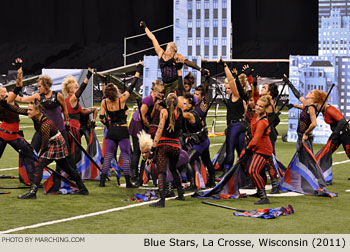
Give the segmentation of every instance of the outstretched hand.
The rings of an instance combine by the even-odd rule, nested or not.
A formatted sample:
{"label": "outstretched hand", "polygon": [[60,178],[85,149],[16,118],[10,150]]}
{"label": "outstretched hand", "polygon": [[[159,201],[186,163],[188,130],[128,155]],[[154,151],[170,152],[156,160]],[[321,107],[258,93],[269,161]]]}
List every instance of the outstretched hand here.
{"label": "outstretched hand", "polygon": [[248,76],[252,75],[252,73],[254,70],[255,69],[250,69],[249,65],[247,64],[243,66],[242,71],[243,72]]}
{"label": "outstretched hand", "polygon": [[14,69],[19,70],[21,67],[22,69],[22,64],[23,62],[21,58],[16,58],[14,63],[11,64],[16,68]]}
{"label": "outstretched hand", "polygon": [[147,26],[145,22],[146,21],[141,21],[139,25],[140,25],[140,27],[145,29],[146,27],[147,29]]}

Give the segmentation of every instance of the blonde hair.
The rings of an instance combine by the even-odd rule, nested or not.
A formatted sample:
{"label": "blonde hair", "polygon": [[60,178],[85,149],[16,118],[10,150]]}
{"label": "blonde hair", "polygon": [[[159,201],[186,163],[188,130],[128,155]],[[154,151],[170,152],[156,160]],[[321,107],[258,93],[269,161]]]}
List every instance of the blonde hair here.
{"label": "blonde hair", "polygon": [[163,84],[158,80],[154,81],[156,82],[152,82],[152,86],[151,90],[154,91],[159,91],[161,89],[163,92],[165,88]]}
{"label": "blonde hair", "polygon": [[143,129],[141,132],[137,134],[138,140],[139,138],[139,143],[140,149],[145,149],[150,150],[152,148],[153,142],[153,141],[150,134],[147,134]]}
{"label": "blonde hair", "polygon": [[265,102],[265,108],[266,108],[273,104],[273,101],[271,96],[269,95],[266,95],[262,96],[258,99],[260,100],[264,102]]}
{"label": "blonde hair", "polygon": [[49,76],[45,75],[41,75],[38,79],[37,83],[39,83],[41,80],[42,87],[43,85],[46,89],[50,89],[53,84],[52,80]]}
{"label": "blonde hair", "polygon": [[246,74],[243,73],[238,76],[239,81],[245,92],[246,93],[249,89],[249,85]]}
{"label": "blonde hair", "polygon": [[69,76],[65,78],[62,84],[62,91],[65,96],[68,96],[69,94],[69,92],[73,84],[77,83],[76,79],[72,76]]}
{"label": "blonde hair", "polygon": [[[327,93],[323,91],[315,89],[316,90],[313,90],[314,99],[314,103],[321,104],[325,101],[326,104],[327,100],[326,102],[325,100],[327,96]],[[328,101],[328,98],[327,99]]]}
{"label": "blonde hair", "polygon": [[176,95],[173,93],[171,93],[167,96],[166,101],[166,105],[169,111],[169,116],[168,114],[169,120],[169,125],[167,129],[169,132],[174,131],[175,125],[175,109],[178,103],[178,99]]}

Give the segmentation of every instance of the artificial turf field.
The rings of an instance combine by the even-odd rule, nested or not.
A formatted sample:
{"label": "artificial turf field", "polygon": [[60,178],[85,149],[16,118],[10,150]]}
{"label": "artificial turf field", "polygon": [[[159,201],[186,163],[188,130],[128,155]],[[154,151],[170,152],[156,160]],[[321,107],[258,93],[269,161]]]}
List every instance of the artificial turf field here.
{"label": "artificial turf field", "polygon": [[[350,192],[345,191],[350,188],[350,163],[341,146],[333,156],[333,185],[326,187],[329,192],[339,193],[338,197],[333,198],[309,196],[285,197],[280,196],[270,197],[271,205],[257,206],[252,203],[258,198],[227,199],[223,200],[207,200],[207,201],[236,208],[249,210],[266,207],[274,208],[291,204],[296,212],[292,215],[280,217],[272,220],[266,220],[253,218],[235,217],[230,210],[205,205],[201,203],[202,199],[186,197],[186,201],[167,200],[165,209],[155,209],[145,205],[140,206],[70,221],[12,232],[10,233],[35,234],[72,234],[76,233],[87,234],[198,234],[271,234],[277,233],[294,234],[339,234],[350,233],[350,219],[349,215],[350,203]],[[124,200],[145,191],[141,189],[129,189],[121,188],[116,185],[116,179],[114,175],[104,188],[98,187],[99,181],[85,181],[86,185],[90,192],[90,196],[64,195],[43,195],[43,189],[39,189],[36,200],[17,200],[17,195],[25,193],[29,189],[0,189],[0,191],[8,191],[12,193],[0,195],[0,233],[4,233],[8,230],[20,227],[77,216],[140,203]],[[18,176],[18,170],[13,168],[18,166],[18,154],[8,145],[0,161],[0,175],[9,175]],[[295,151],[295,143],[284,143],[280,136],[276,144],[277,158],[287,166]],[[34,131],[32,121],[25,117],[21,117],[21,127],[27,140],[31,139]],[[210,138],[211,144],[210,150],[212,158],[224,141],[224,136]],[[23,186],[17,179],[0,179],[0,186]],[[287,132],[287,115],[282,113],[281,118],[282,123],[277,128],[281,136]],[[225,117],[220,117],[217,124],[216,132],[223,132],[225,128]],[[101,144],[102,142],[102,130],[96,130]],[[314,144],[314,152],[318,151],[322,145]],[[211,127],[212,118],[207,118],[207,124]],[[123,176],[120,183],[124,182]]]}

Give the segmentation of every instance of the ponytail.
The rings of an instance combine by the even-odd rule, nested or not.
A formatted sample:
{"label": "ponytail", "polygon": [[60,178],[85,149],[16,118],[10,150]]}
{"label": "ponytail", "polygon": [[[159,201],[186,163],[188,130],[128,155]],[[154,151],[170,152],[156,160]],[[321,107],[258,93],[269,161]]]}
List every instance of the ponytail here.
{"label": "ponytail", "polygon": [[170,132],[174,131],[175,125],[175,109],[177,105],[178,101],[176,94],[170,93],[167,98],[166,101],[166,105],[169,112],[169,125],[167,129]]}

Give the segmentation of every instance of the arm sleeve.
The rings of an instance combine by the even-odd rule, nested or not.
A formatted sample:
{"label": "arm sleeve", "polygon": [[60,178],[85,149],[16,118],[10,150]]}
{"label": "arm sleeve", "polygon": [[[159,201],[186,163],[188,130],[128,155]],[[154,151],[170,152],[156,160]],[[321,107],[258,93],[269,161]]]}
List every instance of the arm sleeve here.
{"label": "arm sleeve", "polygon": [[264,134],[265,128],[265,124],[262,120],[258,122],[257,125],[254,135],[248,146],[248,148],[253,150],[257,147],[256,146],[261,139]]}
{"label": "arm sleeve", "polygon": [[134,77],[134,78],[131,83],[127,90],[130,94],[134,91],[133,90],[135,87],[139,79],[138,77]]}
{"label": "arm sleeve", "polygon": [[184,90],[183,81],[182,76],[179,75],[178,78],[178,96],[183,96]]}
{"label": "arm sleeve", "polygon": [[8,104],[6,108],[9,110],[18,114],[24,115],[28,115],[27,114],[28,109],[22,108],[9,104]]}
{"label": "arm sleeve", "polygon": [[188,66],[199,71],[200,71],[200,67],[194,63],[186,59],[184,63]]}
{"label": "arm sleeve", "polygon": [[40,130],[41,132],[42,142],[40,150],[40,152],[39,156],[40,156],[47,150],[49,141],[50,135],[51,126],[47,123],[42,123]]}
{"label": "arm sleeve", "polygon": [[78,98],[80,98],[80,96],[81,96],[83,92],[86,88],[88,84],[84,82],[80,85],[80,86],[78,90],[75,92],[75,96]]}
{"label": "arm sleeve", "polygon": [[237,77],[236,79],[236,84],[238,92],[241,98],[246,101],[248,100],[246,95],[240,82]]}

